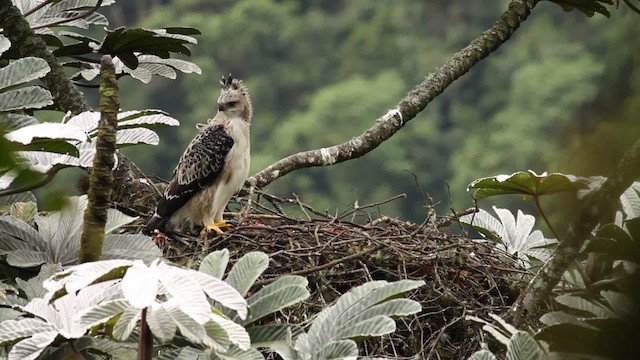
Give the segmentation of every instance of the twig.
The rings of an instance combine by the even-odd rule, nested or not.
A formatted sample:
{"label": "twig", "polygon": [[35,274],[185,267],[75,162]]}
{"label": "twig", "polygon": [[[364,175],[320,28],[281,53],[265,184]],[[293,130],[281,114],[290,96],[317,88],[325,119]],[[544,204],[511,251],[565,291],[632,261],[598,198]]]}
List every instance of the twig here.
{"label": "twig", "polygon": [[401,193],[385,200],[368,204],[362,206],[358,206],[341,214],[336,217],[336,220],[340,220],[360,210],[379,206],[393,201],[402,198],[406,198],[406,194],[405,193]]}
{"label": "twig", "polygon": [[[332,261],[327,263],[303,270],[295,271],[288,273],[288,275],[304,275],[312,273],[329,268],[348,261],[361,257],[369,253],[379,250],[385,246],[383,245],[378,245],[372,248]],[[266,279],[261,281],[256,282],[256,286],[265,285],[277,280],[277,278],[270,279]]]}
{"label": "twig", "polygon": [[47,173],[45,178],[39,181],[29,185],[23,187],[17,188],[12,188],[0,190],[0,197],[30,191],[36,189],[45,185],[52,181],[55,176],[62,168],[58,167],[52,169]]}

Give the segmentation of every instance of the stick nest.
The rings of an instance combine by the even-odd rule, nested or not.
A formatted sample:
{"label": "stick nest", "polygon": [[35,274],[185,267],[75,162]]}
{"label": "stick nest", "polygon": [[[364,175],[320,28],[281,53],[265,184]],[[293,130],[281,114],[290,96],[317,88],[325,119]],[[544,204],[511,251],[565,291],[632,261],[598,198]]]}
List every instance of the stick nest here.
{"label": "stick nest", "polygon": [[433,216],[419,225],[383,216],[372,216],[369,212],[384,202],[347,210],[341,214],[331,215],[317,211],[296,199],[283,199],[264,193],[255,193],[246,198],[236,198],[241,210],[235,214],[236,226],[224,234],[202,239],[185,235],[177,236],[165,243],[165,257],[175,262],[194,267],[211,251],[228,248],[232,262],[251,251],[262,251],[270,256],[270,266],[257,282],[258,287],[273,281],[284,274],[307,276],[312,296],[303,303],[281,312],[278,317],[292,323],[307,324],[311,315],[316,314],[350,289],[367,281],[412,279],[425,281],[426,285],[407,296],[421,303],[422,313],[397,319],[397,330],[389,335],[368,340],[361,347],[361,354],[368,356],[415,359],[466,359],[488,341],[479,327],[464,318],[469,315],[486,318],[489,313],[504,314],[531,277],[530,272],[520,267],[512,257],[498,250],[491,244],[474,241],[451,232],[448,227],[460,228],[455,215],[440,218]]}

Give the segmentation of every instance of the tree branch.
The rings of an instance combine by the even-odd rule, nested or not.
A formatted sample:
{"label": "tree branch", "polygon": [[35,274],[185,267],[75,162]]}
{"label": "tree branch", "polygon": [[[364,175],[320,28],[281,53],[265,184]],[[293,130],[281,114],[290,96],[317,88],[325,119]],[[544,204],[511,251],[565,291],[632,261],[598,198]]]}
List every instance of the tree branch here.
{"label": "tree branch", "polygon": [[532,9],[540,0],[513,0],[499,20],[466,47],[455,54],[441,67],[427,76],[423,82],[418,85],[393,109],[376,120],[375,124],[360,135],[347,142],[329,147],[297,153],[280,160],[264,169],[247,180],[251,185],[260,188],[295,170],[310,167],[331,165],[360,157],[371,151],[392,136],[426,107],[433,99],[444,91],[448,86],[467,72],[477,63],[506,42],[519,26],[529,15]]}
{"label": "tree branch", "polygon": [[11,41],[12,48],[16,50],[20,57],[32,56],[41,58],[48,62],[51,71],[41,79],[46,88],[51,92],[55,102],[63,112],[70,111],[75,114],[85,111],[91,110],[83,95],[67,76],[63,68],[52,53],[48,51],[45,42],[37,35],[33,31],[27,21],[16,7],[12,4],[11,0],[0,0],[0,23],[2,27],[3,34]]}
{"label": "tree branch", "polygon": [[116,146],[117,116],[120,106],[114,66],[111,56],[103,55],[101,62],[100,110],[101,114],[96,142],[96,152],[93,162],[93,166],[89,181],[88,202],[84,218],[84,222],[79,255],[80,262],[96,261],[101,258],[105,226],[113,185],[113,176],[112,171],[115,162],[114,157]]}
{"label": "tree branch", "polygon": [[559,281],[570,263],[574,261],[585,240],[590,236],[591,232],[603,218],[609,217],[611,201],[617,201],[621,195],[636,179],[640,178],[640,140],[633,145],[633,146],[623,157],[612,174],[602,185],[587,196],[583,201],[578,215],[571,224],[564,239],[559,239],[559,244],[551,258],[540,270],[522,293],[511,309],[516,326],[521,326],[531,317],[536,315],[536,310],[542,305]]}

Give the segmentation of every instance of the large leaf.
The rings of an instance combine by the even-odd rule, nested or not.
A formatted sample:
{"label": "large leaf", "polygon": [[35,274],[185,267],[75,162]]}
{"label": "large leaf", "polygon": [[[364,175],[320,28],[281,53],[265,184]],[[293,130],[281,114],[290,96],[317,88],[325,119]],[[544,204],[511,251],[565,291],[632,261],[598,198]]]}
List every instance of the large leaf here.
{"label": "large leaf", "polygon": [[571,192],[587,188],[586,179],[574,176],[557,173],[548,174],[544,173],[539,175],[530,170],[526,172],[519,172],[509,175],[501,175],[475,180],[468,186],[467,191],[473,191],[473,197],[477,200],[496,195],[511,194],[517,194],[535,197],[561,192]]}
{"label": "large leaf", "polygon": [[323,349],[323,354],[317,354],[322,356],[322,359],[331,360],[356,360],[358,355],[358,350],[357,346],[355,342],[350,340],[340,340],[338,341],[333,341],[327,344]]}
{"label": "large leaf", "polygon": [[199,267],[199,271],[219,279],[223,278],[229,259],[229,252],[227,249],[223,249],[212,252],[205,257],[202,261]]}
{"label": "large leaf", "polygon": [[46,89],[36,86],[31,86],[1,93],[0,94],[0,111],[4,111],[19,110],[33,108],[41,108],[53,104],[53,99],[51,93]]}
{"label": "large leaf", "polygon": [[175,336],[176,330],[176,326],[165,308],[161,306],[155,306],[147,310],[147,322],[150,329],[154,336],[159,339],[161,343],[169,342]]}
{"label": "large leaf", "polygon": [[236,289],[240,294],[245,295],[260,275],[265,271],[268,266],[269,258],[265,253],[259,252],[250,252],[240,258],[230,271],[225,281]]}
{"label": "large leaf", "polygon": [[589,17],[593,16],[596,12],[608,17],[610,17],[610,13],[607,8],[599,3],[602,2],[609,4],[614,3],[610,0],[549,0],[552,2],[560,6],[565,11],[571,11],[575,9],[582,12]]}
{"label": "large leaf", "polygon": [[603,318],[615,318],[616,314],[606,307],[605,306],[595,302],[589,301],[579,296],[569,295],[563,295],[556,297],[556,301],[561,304],[571,308],[589,313],[596,317]]}
{"label": "large leaf", "polygon": [[55,123],[41,123],[39,124],[29,125],[5,134],[5,137],[10,141],[22,144],[30,144],[36,139],[50,139],[73,140],[82,142],[88,139],[87,134],[81,129],[75,126],[69,124]]}
{"label": "large leaf", "polygon": [[58,334],[56,331],[45,331],[44,332],[40,332],[26,339],[25,339],[14,345],[9,354],[8,360],[35,360],[50,343],[54,341]]}
{"label": "large leaf", "polygon": [[306,288],[295,286],[287,286],[271,293],[268,296],[262,297],[257,301],[252,301],[249,299],[248,304],[251,311],[249,315],[242,323],[244,325],[252,323],[263,317],[273,313],[282,309],[300,302],[310,296],[309,292]]}
{"label": "large leaf", "polygon": [[22,58],[12,62],[4,68],[0,68],[0,91],[10,87],[28,82],[39,78],[47,74],[50,70],[50,69],[46,61],[42,59],[33,57],[29,57],[25,58]]}
{"label": "large leaf", "polygon": [[116,143],[117,147],[121,147],[131,145],[142,144],[157,145],[159,142],[159,137],[154,131],[144,128],[134,128],[130,129],[119,130],[116,134]]}
{"label": "large leaf", "polygon": [[473,355],[467,359],[469,360],[497,360],[496,356],[491,352],[487,350],[481,350],[471,354]]}
{"label": "large leaf", "polygon": [[630,187],[626,189],[620,197],[622,208],[627,217],[627,219],[631,219],[640,217],[640,182],[634,182]]}
{"label": "large leaf", "polygon": [[298,325],[286,324],[270,324],[266,325],[258,325],[249,327],[248,330],[251,340],[252,347],[257,348],[268,348],[277,353],[285,360],[295,360],[297,357],[294,349],[293,348],[293,341],[299,336],[304,334],[304,330]]}
{"label": "large leaf", "polygon": [[517,331],[510,339],[507,348],[506,360],[537,360],[542,358],[543,354],[534,339],[527,333],[523,331]]}

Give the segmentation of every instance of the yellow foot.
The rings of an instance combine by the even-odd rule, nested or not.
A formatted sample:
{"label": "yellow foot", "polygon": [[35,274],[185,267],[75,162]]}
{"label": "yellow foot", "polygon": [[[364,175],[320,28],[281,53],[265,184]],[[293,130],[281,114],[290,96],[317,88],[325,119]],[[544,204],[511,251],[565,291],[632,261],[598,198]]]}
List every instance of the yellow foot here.
{"label": "yellow foot", "polygon": [[223,229],[230,229],[230,225],[225,222],[224,220],[220,220],[213,223],[204,227],[200,234],[202,237],[206,237],[206,236],[209,232],[213,230],[214,231],[218,234],[223,234],[222,228]]}

